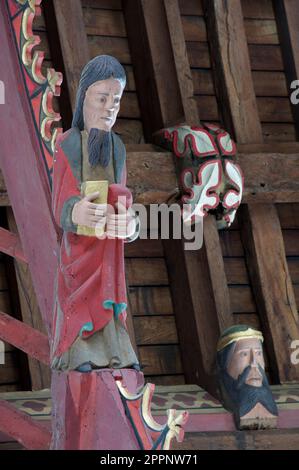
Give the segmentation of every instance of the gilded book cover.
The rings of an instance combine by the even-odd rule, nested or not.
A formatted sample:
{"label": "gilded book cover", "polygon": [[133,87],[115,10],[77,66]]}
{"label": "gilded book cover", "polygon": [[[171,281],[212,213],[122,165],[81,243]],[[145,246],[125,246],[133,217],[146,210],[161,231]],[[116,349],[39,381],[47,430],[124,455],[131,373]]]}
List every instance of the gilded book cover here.
{"label": "gilded book cover", "polygon": [[[99,181],[86,181],[81,184],[81,195],[86,196],[97,191],[100,193],[98,198],[94,199],[92,202],[99,204],[107,204],[108,196],[108,190],[109,182],[106,180]],[[88,227],[83,225],[78,225],[77,230],[77,234],[81,235],[90,236],[101,236],[104,232],[105,228],[100,229],[99,227],[93,228]]]}

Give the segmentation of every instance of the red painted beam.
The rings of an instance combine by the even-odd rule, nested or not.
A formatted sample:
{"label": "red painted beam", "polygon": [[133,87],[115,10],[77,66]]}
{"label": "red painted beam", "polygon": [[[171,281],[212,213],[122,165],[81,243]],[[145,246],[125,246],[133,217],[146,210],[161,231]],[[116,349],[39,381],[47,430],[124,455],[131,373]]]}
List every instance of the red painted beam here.
{"label": "red painted beam", "polygon": [[41,149],[21,71],[17,52],[14,46],[14,39],[5,2],[0,1],[0,40],[1,48],[0,61],[1,79],[5,87],[5,105],[0,105],[1,144],[0,165],[9,197],[12,206],[24,252],[27,259],[35,291],[45,326],[50,332],[53,308],[54,279],[57,268],[58,244],[58,237],[51,208],[51,193],[46,168],[41,156]]}
{"label": "red painted beam", "polygon": [[[196,413],[190,413],[188,422],[184,427],[186,433],[197,432],[195,433],[204,432],[227,432],[236,431],[233,416],[232,414],[224,410],[218,412]],[[277,429],[299,429],[299,409],[286,409],[284,410],[279,410]],[[165,416],[159,416],[154,416],[155,420],[160,424],[165,424]]]}
{"label": "red painted beam", "polygon": [[0,338],[5,341],[23,351],[30,356],[49,366],[49,359],[50,355],[48,339],[46,335],[26,324],[0,311]]}
{"label": "red painted beam", "polygon": [[44,425],[37,421],[34,421],[31,417],[17,409],[5,400],[0,400],[0,431],[17,441],[27,449],[34,450],[45,450],[49,449],[51,440],[51,433]]}
{"label": "red painted beam", "polygon": [[3,228],[0,228],[0,251],[5,253],[15,258],[20,261],[27,262],[27,261],[23,252],[20,239],[18,235],[11,232],[10,231]]}

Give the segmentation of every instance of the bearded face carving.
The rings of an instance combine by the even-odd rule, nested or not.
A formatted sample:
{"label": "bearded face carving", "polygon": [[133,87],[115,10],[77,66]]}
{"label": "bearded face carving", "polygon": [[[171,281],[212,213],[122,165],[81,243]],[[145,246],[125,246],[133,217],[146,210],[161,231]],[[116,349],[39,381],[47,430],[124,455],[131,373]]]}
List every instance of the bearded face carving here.
{"label": "bearded face carving", "polygon": [[235,161],[236,153],[236,145],[227,132],[213,124],[204,124],[200,127],[190,126],[182,124],[159,131],[154,137],[157,144],[166,148],[174,153],[180,193],[180,201],[183,206],[183,219],[193,221],[198,217],[203,217],[209,212],[215,213],[218,229],[222,229],[230,226],[235,218],[236,211],[240,204],[242,199],[244,184],[243,174],[239,166]]}
{"label": "bearded face carving", "polygon": [[271,391],[265,371],[265,365],[262,345],[263,337],[261,332],[245,325],[236,325],[229,328],[223,332],[219,340],[217,348],[217,376],[219,385],[220,397],[224,406],[234,414],[236,424],[239,429],[251,429],[272,428],[276,426],[277,422],[278,410]]}

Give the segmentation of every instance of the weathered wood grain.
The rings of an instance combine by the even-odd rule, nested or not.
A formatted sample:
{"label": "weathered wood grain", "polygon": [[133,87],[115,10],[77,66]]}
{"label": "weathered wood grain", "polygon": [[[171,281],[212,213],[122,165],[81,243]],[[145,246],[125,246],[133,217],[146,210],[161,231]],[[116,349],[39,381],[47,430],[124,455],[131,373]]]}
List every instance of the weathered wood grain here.
{"label": "weathered wood grain", "polygon": [[[279,0],[274,2],[274,7],[276,15],[279,37],[281,44],[282,53],[286,76],[288,89],[289,90],[290,98],[293,91],[291,85],[294,80],[298,80],[299,74],[299,48],[298,41],[299,19],[298,2],[291,0]],[[298,105],[291,103],[292,114],[296,125],[297,140],[299,136],[299,110]]]}
{"label": "weathered wood grain", "polygon": [[152,286],[140,287],[131,287],[130,285],[129,289],[131,309],[133,315],[173,315],[173,309],[171,297],[170,290],[168,286],[151,287]]}
{"label": "weathered wood grain", "polygon": [[151,316],[143,317],[139,316],[134,318],[134,328],[136,332],[136,341],[139,346],[143,345],[170,344],[178,344],[178,339],[175,320],[174,316],[164,316]]}
{"label": "weathered wood grain", "polygon": [[276,373],[281,382],[295,381],[298,376],[298,368],[290,362],[290,345],[293,340],[298,339],[299,331],[299,320],[293,287],[288,268],[282,234],[275,206],[271,205],[249,205],[242,207],[241,215],[243,219],[242,228],[242,235],[253,289],[263,327],[267,349],[271,359],[272,369],[276,368]]}
{"label": "weathered wood grain", "polygon": [[[262,323],[264,333],[267,343],[267,349],[270,356],[275,378],[282,381],[295,380],[299,373],[290,362],[288,346],[291,340],[299,335],[299,321],[292,283],[289,275],[282,235],[277,214],[274,205],[249,205],[241,208],[241,233],[251,280],[254,290],[254,295]],[[216,77],[216,90],[226,128],[234,133],[238,143],[263,143],[262,131],[251,73],[246,34],[240,0],[233,0],[228,3],[221,0],[213,0],[204,2],[209,31],[210,39],[213,64]],[[272,102],[270,98],[259,98],[262,100]],[[260,181],[263,188],[266,183]],[[279,315],[280,311],[281,319],[279,323]]]}

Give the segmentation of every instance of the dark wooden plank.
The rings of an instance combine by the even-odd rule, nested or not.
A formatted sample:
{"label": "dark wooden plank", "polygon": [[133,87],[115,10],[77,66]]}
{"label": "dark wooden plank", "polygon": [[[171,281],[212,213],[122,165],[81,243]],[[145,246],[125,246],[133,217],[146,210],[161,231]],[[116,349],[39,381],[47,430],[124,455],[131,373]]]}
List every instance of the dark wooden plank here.
{"label": "dark wooden plank", "polygon": [[121,37],[127,37],[123,14],[121,11],[105,10],[100,10],[92,8],[83,8],[83,15],[85,26],[86,31],[88,35],[104,36]]}
{"label": "dark wooden plank", "polygon": [[[249,44],[268,44],[275,45],[279,44],[276,23],[274,19],[267,20],[263,19],[246,19],[244,21],[247,40]],[[205,20],[202,16],[182,16],[182,22],[185,40],[188,41],[192,41],[207,42],[207,32]]]}
{"label": "dark wooden plank", "polygon": [[118,133],[125,144],[138,144],[144,142],[142,124],[140,120],[126,119],[118,118],[114,127],[114,131]]}
{"label": "dark wooden plank", "polygon": [[[298,41],[299,19],[298,2],[295,0],[279,0],[274,2],[274,5],[277,22],[278,31],[280,40],[288,88],[290,95],[292,94],[293,90],[291,85],[294,80],[298,80],[299,74],[299,48]],[[299,106],[291,103],[293,117],[296,124],[297,134],[297,139],[299,136]]]}
{"label": "dark wooden plank", "polygon": [[8,290],[7,275],[6,277],[5,267],[5,263],[3,258],[0,263],[0,290]]}
{"label": "dark wooden plank", "polygon": [[272,0],[241,0],[243,14],[245,18],[256,19],[270,19],[274,20],[275,19],[273,7]]}
{"label": "dark wooden plank", "polygon": [[261,324],[259,316],[255,313],[235,313],[233,316],[235,324],[241,324],[248,325],[256,329],[260,330],[261,328]]}
{"label": "dark wooden plank", "polygon": [[255,44],[253,45],[249,45],[248,49],[249,53],[250,61],[252,70],[279,71],[283,71],[284,69],[282,55],[280,46],[276,45],[263,45]]}
{"label": "dark wooden plank", "polygon": [[276,206],[281,226],[282,229],[299,229],[299,204],[286,203],[284,204],[277,204]]}
{"label": "dark wooden plank", "polygon": [[121,0],[81,0],[82,2],[82,6],[85,7],[89,7],[97,9],[122,10]]}
{"label": "dark wooden plank", "polygon": [[207,42],[201,42],[191,41],[193,42],[188,41],[186,44],[187,53],[189,62],[191,67],[208,68],[208,70],[211,66],[209,47]]}
{"label": "dark wooden plank", "polygon": [[203,69],[192,69],[191,71],[192,73],[194,92],[197,96],[198,94],[202,95],[214,95],[215,93],[213,79],[212,75],[211,70]]}
{"label": "dark wooden plank", "polygon": [[138,346],[143,345],[170,344],[178,344],[178,339],[175,320],[174,316],[163,316],[139,316],[134,318],[134,327],[136,334],[136,342]]}
{"label": "dark wooden plank", "polygon": [[270,97],[258,97],[257,100],[259,115],[261,122],[281,122],[279,123],[287,122],[291,123],[293,120],[290,102],[288,98]]}
{"label": "dark wooden plank", "polygon": [[165,375],[157,376],[159,375],[153,376],[147,376],[147,382],[152,383],[156,385],[161,385],[165,386],[174,385],[182,385],[186,383],[184,375],[180,374],[176,374],[178,375]]}
{"label": "dark wooden plank", "polygon": [[293,283],[299,284],[299,252],[298,255],[296,257],[292,258],[287,258],[287,261],[290,275]]}
{"label": "dark wooden plank", "polygon": [[282,232],[283,239],[285,247],[285,251],[287,256],[298,256],[299,254],[299,230],[297,229],[290,230],[285,228]]}
{"label": "dark wooden plank", "polygon": [[179,0],[179,6],[181,15],[195,15],[202,16],[203,14],[203,10],[201,0],[196,1],[192,0]]}
{"label": "dark wooden plank", "polygon": [[245,27],[246,35],[248,44],[268,44],[275,45],[279,44],[277,29],[275,20],[265,19],[245,19],[244,23]]}
{"label": "dark wooden plank", "polygon": [[221,230],[220,233],[220,239],[221,243],[222,253],[224,257],[244,257],[244,250],[241,239],[239,230]]}
{"label": "dark wooden plank", "polygon": [[17,384],[20,380],[20,371],[19,369],[20,365],[18,359],[18,351],[5,351],[5,363],[0,365],[0,382],[1,386],[8,384]]}
{"label": "dark wooden plank", "polygon": [[245,286],[231,285],[233,286],[229,286],[229,293],[231,304],[232,313],[253,313],[257,312],[257,309],[253,295],[251,287],[249,285]]}
{"label": "dark wooden plank", "polygon": [[125,244],[125,257],[128,258],[143,257],[141,258],[154,257],[163,257],[164,253],[163,252],[163,248],[161,240],[143,239],[139,239],[132,243]]}
{"label": "dark wooden plank", "polygon": [[131,64],[132,62],[128,44],[127,38],[121,38],[98,36],[88,36],[88,45],[90,57],[91,59],[97,55],[106,54],[111,55],[115,57],[123,64]]}
{"label": "dark wooden plank", "polygon": [[288,96],[288,90],[285,75],[283,72],[261,71],[253,71],[252,75],[255,93],[257,97],[261,96],[266,97],[264,96],[283,97]]}
{"label": "dark wooden plank", "polygon": [[185,16],[185,15],[181,17],[183,29],[184,37],[186,41],[194,41],[207,42],[207,34],[205,21],[202,16]]}
{"label": "dark wooden plank", "polygon": [[164,258],[127,258],[126,261],[126,272],[129,286],[139,286],[168,285],[169,283],[165,262]]}
{"label": "dark wooden plank", "polygon": [[244,284],[248,285],[249,284],[249,280],[246,266],[244,258],[225,258],[224,261],[224,265],[227,278],[228,284]]}
{"label": "dark wooden plank", "polygon": [[216,98],[217,97],[213,96],[198,95],[194,97],[198,107],[198,112],[200,116],[202,121],[219,121],[220,119]]}
{"label": "dark wooden plank", "polygon": [[142,346],[138,348],[139,355],[140,361],[142,367],[142,371],[145,376],[150,375],[162,375],[182,374],[183,371],[179,348],[177,345],[156,345],[152,346]]}
{"label": "dark wooden plank", "polygon": [[129,293],[130,299],[131,311],[133,315],[173,315],[173,309],[169,287],[129,287]]}

